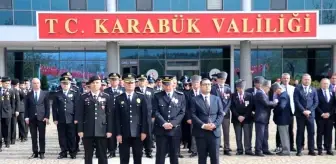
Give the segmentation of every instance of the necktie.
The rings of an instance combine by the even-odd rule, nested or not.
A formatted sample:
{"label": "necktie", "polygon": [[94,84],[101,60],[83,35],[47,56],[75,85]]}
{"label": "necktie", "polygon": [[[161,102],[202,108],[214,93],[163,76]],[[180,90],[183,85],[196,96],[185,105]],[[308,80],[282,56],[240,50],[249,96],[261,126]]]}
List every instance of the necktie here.
{"label": "necktie", "polygon": [[307,88],[309,87],[304,87],[304,91],[307,96],[308,93]]}
{"label": "necktie", "polygon": [[67,91],[63,91],[64,95],[67,96]]}
{"label": "necktie", "polygon": [[37,92],[35,92],[34,97],[36,103],[38,100],[37,96]]}
{"label": "necktie", "polygon": [[112,89],[112,91],[114,94],[116,90],[114,89]]}
{"label": "necktie", "polygon": [[244,101],[243,96],[241,93],[240,97],[240,101],[243,105]]}
{"label": "necktie", "polygon": [[95,95],[93,96],[94,100],[97,100],[97,96]]}
{"label": "necktie", "polygon": [[326,102],[329,102],[329,100],[326,90],[322,90],[324,91],[324,94]]}
{"label": "necktie", "polygon": [[144,88],[143,89],[142,87],[141,92],[144,93]]}
{"label": "necktie", "polygon": [[169,98],[170,100],[171,97],[169,92],[167,95]]}
{"label": "necktie", "polygon": [[131,95],[128,95],[128,100],[130,104],[131,101]]}
{"label": "necktie", "polygon": [[205,96],[205,102],[207,109],[210,109],[210,105],[208,100],[208,96]]}
{"label": "necktie", "polygon": [[285,87],[286,93],[287,91],[287,84]]}

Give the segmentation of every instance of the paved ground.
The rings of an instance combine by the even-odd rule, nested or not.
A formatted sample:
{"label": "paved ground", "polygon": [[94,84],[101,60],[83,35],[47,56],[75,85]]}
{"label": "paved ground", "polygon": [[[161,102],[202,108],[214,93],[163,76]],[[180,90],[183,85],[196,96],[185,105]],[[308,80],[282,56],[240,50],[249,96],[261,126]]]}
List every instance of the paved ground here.
{"label": "paved ground", "polygon": [[[74,160],[68,159],[56,160],[59,150],[56,126],[51,123],[47,128],[47,130],[46,159],[42,160],[36,159],[31,160],[27,158],[31,155],[31,141],[29,138],[28,142],[22,143],[18,142],[17,144],[13,145],[9,148],[4,148],[0,155],[0,164],[71,164],[84,164],[83,158],[83,148],[81,148],[82,151],[79,153],[78,158]],[[294,152],[291,157],[286,157],[273,156],[263,157],[239,156],[234,155],[230,157],[226,156],[220,155],[220,163],[223,164],[282,164],[284,163],[289,164],[319,164],[336,163],[336,156],[319,156],[313,157],[306,155],[302,157],[296,157]],[[180,164],[197,164],[197,157],[189,158],[187,151],[188,150],[182,149],[182,153],[185,157],[179,160]],[[275,147],[275,125],[271,123],[270,128],[270,137],[269,142],[272,152]],[[233,128],[231,128],[231,147],[234,151],[236,148],[234,135]],[[143,158],[143,164],[155,164],[154,159]],[[119,164],[119,157],[108,160],[110,164]],[[168,157],[165,163],[169,164]],[[97,163],[96,158],[94,163]],[[252,139],[254,144],[254,137],[253,139]],[[306,150],[304,154],[307,154]],[[131,159],[131,163],[133,163]]]}

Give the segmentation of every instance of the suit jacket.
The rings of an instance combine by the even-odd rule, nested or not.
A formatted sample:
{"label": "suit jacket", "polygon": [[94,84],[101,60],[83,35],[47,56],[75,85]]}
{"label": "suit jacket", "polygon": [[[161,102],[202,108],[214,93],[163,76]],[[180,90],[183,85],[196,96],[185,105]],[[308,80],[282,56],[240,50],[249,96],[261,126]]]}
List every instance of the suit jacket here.
{"label": "suit jacket", "polygon": [[311,111],[310,117],[315,118],[315,110],[317,107],[319,103],[318,97],[317,94],[316,89],[310,86],[309,85],[308,93],[306,94],[304,93],[304,89],[302,85],[298,85],[295,89],[294,93],[295,111],[295,115],[298,117],[302,117],[306,118],[303,113],[306,109],[307,110]]}
{"label": "suit jacket", "polygon": [[[166,92],[162,91],[155,94],[153,100],[153,110],[155,111],[155,115],[154,132],[156,135],[163,136],[163,135],[168,136],[181,136],[181,124],[183,117],[184,119],[186,104],[185,97],[183,93],[178,91],[174,91],[172,97],[173,98],[169,98]],[[173,125],[173,129],[169,130],[164,129],[163,124],[166,123],[170,123]]]}
{"label": "suit jacket", "polygon": [[253,104],[253,96],[251,93],[245,92],[244,92],[243,96],[244,102],[241,102],[241,101],[237,92],[236,92],[232,94],[231,99],[231,104],[232,120],[231,118],[232,123],[240,123],[238,119],[239,116],[244,116],[245,118],[243,122],[241,123],[243,124],[247,123],[248,124],[252,123],[252,109],[254,105]]}
{"label": "suit jacket", "polygon": [[251,93],[253,98],[252,113],[252,121],[255,121],[255,109],[256,111],[255,104],[255,94],[257,93],[258,89],[254,87],[253,88],[249,88],[244,91],[250,93]]}
{"label": "suit jacket", "polygon": [[289,96],[290,100],[290,104],[292,115],[296,114],[295,113],[295,109],[294,96],[295,87],[291,85],[286,85],[288,86],[282,85],[281,85],[286,91]]}
{"label": "suit jacket", "polygon": [[[155,117],[155,113],[156,112],[152,111],[152,100],[154,96],[155,93],[153,88],[147,87],[146,88],[143,94],[145,97],[147,107],[148,117],[147,115],[148,121],[152,122],[150,121],[152,120],[150,119]],[[138,87],[136,87],[135,90],[135,92],[139,92],[142,93],[140,88]]]}
{"label": "suit jacket", "polygon": [[257,123],[268,124],[269,122],[270,117],[271,109],[277,105],[278,104],[271,101],[270,102],[268,95],[265,94],[264,91],[260,90],[258,90],[255,96],[255,105],[256,109],[255,114],[255,122]]}
{"label": "suit jacket", "polygon": [[74,123],[74,119],[76,108],[77,102],[78,104],[79,96],[80,96],[78,92],[74,90],[70,89],[67,94],[68,95],[64,95],[63,91],[61,90],[55,93],[55,95],[53,101],[52,109],[53,115],[53,119],[54,121],[58,121],[60,123],[65,123],[69,124],[70,123]]}
{"label": "suit jacket", "polygon": [[224,87],[224,94],[221,94],[219,85],[216,85],[212,86],[211,93],[212,94],[221,98],[223,105],[223,111],[225,114],[224,118],[226,119],[230,119],[230,114],[231,98],[231,89],[229,85],[225,84]]}
{"label": "suit jacket", "polygon": [[124,137],[140,137],[140,134],[143,133],[148,134],[149,130],[147,106],[147,102],[143,93],[138,92],[134,92],[132,98],[131,102],[129,102],[126,93],[124,93],[116,97],[115,114],[116,112],[116,135],[120,135]]}
{"label": "suit jacket", "polygon": [[12,116],[17,110],[15,105],[17,105],[17,103],[15,97],[16,93],[15,92],[12,88],[9,89],[3,89],[5,90],[1,91],[2,93],[2,94],[1,98],[3,102],[2,111],[1,109],[1,114],[2,118],[11,118]]}
{"label": "suit jacket", "polygon": [[328,103],[327,101],[324,94],[322,89],[318,89],[317,91],[319,102],[318,106],[317,107],[315,112],[317,121],[318,120],[323,119],[321,116],[323,113],[329,113],[330,115],[329,119],[330,118],[334,119],[333,118],[335,111],[335,107],[336,101],[335,92],[333,92],[330,90],[326,93],[330,95],[330,99]]}
{"label": "suit jacket", "polygon": [[[195,97],[196,96],[194,92],[194,90],[190,89],[192,90],[190,90],[186,92],[185,91],[186,105],[186,111],[185,116],[186,120],[191,120],[192,118],[192,114],[191,105],[193,97]],[[198,94],[202,94],[200,92],[200,90]]]}
{"label": "suit jacket", "polygon": [[291,117],[292,113],[290,103],[290,98],[287,92],[282,92],[277,98],[279,102],[278,103],[276,107],[274,108],[273,113],[274,113],[273,120],[277,125],[289,125],[291,122]]}
{"label": "suit jacket", "polygon": [[19,92],[19,99],[20,97],[18,110],[20,113],[24,113],[25,111],[25,100],[28,93],[28,90],[26,89],[20,89]]}
{"label": "suit jacket", "polygon": [[15,112],[19,112],[20,108],[20,100],[21,102],[20,95],[20,90],[15,88],[12,88],[14,95],[14,110],[12,110],[12,114],[15,115]]}
{"label": "suit jacket", "polygon": [[29,92],[25,100],[25,118],[29,118],[31,120],[35,118],[37,118],[37,120],[41,121],[45,118],[49,119],[50,115],[50,110],[49,93],[46,91],[44,91],[40,90],[40,94],[38,98],[38,99],[37,103],[34,98],[34,91]]}
{"label": "suit jacket", "polygon": [[[192,125],[193,123],[192,135],[196,137],[204,137],[206,133],[212,133],[214,136],[219,137],[221,136],[221,132],[220,127],[224,117],[223,108],[222,102],[219,97],[212,95],[210,95],[210,109],[207,109],[203,95],[199,95],[197,96],[192,98],[191,101],[190,105],[191,104],[190,108],[192,112]],[[202,129],[202,125],[206,124],[209,123],[213,123],[216,125],[216,129],[212,131],[210,131]]]}
{"label": "suit jacket", "polygon": [[112,133],[113,129],[112,128],[114,125],[114,120],[111,102],[108,94],[101,92],[100,92],[98,96],[95,100],[91,92],[81,95],[78,104],[76,107],[76,118],[78,122],[78,132],[82,132],[84,133],[84,137],[106,137],[106,133]]}

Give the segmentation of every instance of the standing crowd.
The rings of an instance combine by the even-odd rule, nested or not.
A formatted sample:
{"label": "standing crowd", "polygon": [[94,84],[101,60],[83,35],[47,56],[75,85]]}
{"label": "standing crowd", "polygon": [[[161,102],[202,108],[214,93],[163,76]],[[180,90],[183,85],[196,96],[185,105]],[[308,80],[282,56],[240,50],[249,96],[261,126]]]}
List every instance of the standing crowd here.
{"label": "standing crowd", "polygon": [[[21,81],[7,77],[1,78],[1,90],[0,108],[1,124],[0,133],[7,148],[16,142],[16,124],[18,124],[20,142],[27,142],[28,128],[31,135],[33,153],[31,157],[44,159],[46,127],[49,123],[50,113],[52,113],[53,123],[57,125],[59,143],[61,151],[57,159],[70,157],[75,160],[78,151],[81,139],[84,146],[85,156],[85,164],[91,164],[94,153],[98,160],[98,164],[108,164],[108,158],[116,157],[116,150],[119,149],[120,164],[128,164],[130,157],[130,148],[132,148],[133,159],[135,164],[142,164],[143,151],[146,158],[153,158],[152,151],[156,149],[155,164],[165,164],[165,158],[169,157],[171,164],[178,164],[178,159],[184,157],[180,154],[181,144],[189,148],[190,158],[198,156],[198,164],[206,164],[208,155],[212,164],[219,164],[220,147],[223,147],[223,155],[232,155],[230,144],[230,128],[232,123],[234,129],[237,147],[236,155],[247,155],[256,156],[275,155],[269,149],[268,140],[271,115],[277,127],[276,142],[276,155],[289,156],[291,151],[295,151],[297,156],[303,156],[302,151],[306,142],[308,146],[308,155],[323,155],[323,150],[328,155],[333,155],[332,146],[332,132],[336,125],[336,93],[336,73],[329,78],[323,78],[318,89],[311,86],[311,77],[308,73],[302,75],[301,83],[295,86],[289,85],[290,77],[289,73],[283,73],[280,81],[274,83],[260,76],[253,78],[253,88],[246,88],[246,82],[242,79],[236,80],[233,92],[226,82],[228,74],[224,72],[220,72],[211,78],[195,75],[189,78],[184,77],[179,83],[175,76],[162,76],[156,79],[142,75],[137,76],[130,73],[121,76],[117,73],[109,74],[108,81],[97,76],[93,76],[79,88],[72,83],[73,79],[70,72],[61,74],[59,90],[53,93],[41,90],[40,80],[36,78],[31,79],[32,87],[29,80]],[[296,140],[294,143],[294,134],[293,130],[294,120],[296,121]],[[255,143],[252,140],[253,129],[255,133]],[[308,138],[304,136],[306,127]],[[0,142],[0,152],[3,146]],[[317,153],[314,151],[317,144]],[[317,133],[315,137],[315,126]],[[334,144],[336,150],[336,140]]]}

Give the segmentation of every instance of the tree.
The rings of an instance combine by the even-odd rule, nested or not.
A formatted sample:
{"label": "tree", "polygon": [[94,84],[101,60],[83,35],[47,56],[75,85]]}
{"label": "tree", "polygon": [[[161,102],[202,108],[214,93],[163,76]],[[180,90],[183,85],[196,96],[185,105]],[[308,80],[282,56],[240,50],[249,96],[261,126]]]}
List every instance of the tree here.
{"label": "tree", "polygon": [[47,77],[44,75],[42,75],[41,80],[41,89],[44,90],[49,90],[49,87]]}

